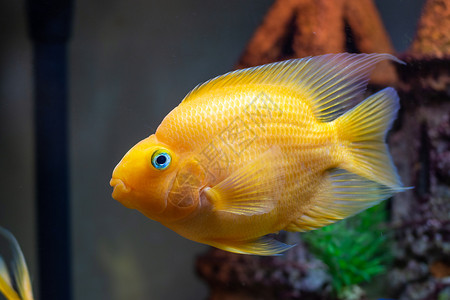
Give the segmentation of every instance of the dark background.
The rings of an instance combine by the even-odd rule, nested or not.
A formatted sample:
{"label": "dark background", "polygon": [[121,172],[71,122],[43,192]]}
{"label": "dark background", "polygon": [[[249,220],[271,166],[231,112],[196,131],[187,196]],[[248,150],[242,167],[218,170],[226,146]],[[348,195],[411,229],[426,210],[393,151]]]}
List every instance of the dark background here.
{"label": "dark background", "polygon": [[[203,299],[207,294],[207,289],[194,273],[195,256],[206,250],[206,246],[186,240],[157,223],[147,219],[138,212],[127,209],[111,198],[110,177],[113,168],[127,150],[138,141],[154,132],[163,118],[196,84],[232,69],[252,34],[273,1],[267,0],[178,0],[158,1],[138,0],[124,1],[112,0],[104,1],[80,0],[75,3],[73,34],[70,45],[70,130],[71,202],[74,299]],[[38,287],[35,203],[31,45],[26,33],[25,0],[0,0],[0,225],[13,232],[21,244],[31,272],[34,288]],[[413,37],[423,0],[384,0],[376,2],[396,50],[401,52],[406,50]]]}

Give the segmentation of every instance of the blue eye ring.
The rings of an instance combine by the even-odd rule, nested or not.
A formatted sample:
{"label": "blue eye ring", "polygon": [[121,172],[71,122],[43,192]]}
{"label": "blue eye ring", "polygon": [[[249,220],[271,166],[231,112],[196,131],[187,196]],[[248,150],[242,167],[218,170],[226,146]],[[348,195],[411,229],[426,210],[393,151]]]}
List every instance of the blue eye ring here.
{"label": "blue eye ring", "polygon": [[159,170],[163,170],[169,167],[169,166],[171,162],[171,156],[168,152],[168,151],[164,149],[165,150],[159,149],[161,150],[157,150],[152,154],[151,161],[153,167]]}

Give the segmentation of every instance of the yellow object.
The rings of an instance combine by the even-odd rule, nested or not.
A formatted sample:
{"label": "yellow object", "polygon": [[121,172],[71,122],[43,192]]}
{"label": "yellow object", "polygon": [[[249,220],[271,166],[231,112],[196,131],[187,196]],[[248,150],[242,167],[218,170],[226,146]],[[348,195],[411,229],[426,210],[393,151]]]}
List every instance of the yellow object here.
{"label": "yellow object", "polygon": [[197,87],[186,96],[182,103],[166,116],[154,134],[135,145],[116,166],[110,183],[114,188],[113,197],[129,208],[133,208],[189,239],[232,252],[250,254],[273,255],[291,248],[267,235],[281,230],[304,231],[321,227],[355,214],[378,203],[403,189],[387,150],[385,137],[399,109],[399,102],[395,89],[387,88],[361,102],[370,73],[376,63],[384,59],[399,60],[389,54],[350,54],[344,53],[297,59],[231,72],[213,79]]}
{"label": "yellow object", "polygon": [[6,241],[1,245],[7,245],[9,249],[12,253],[12,257],[10,269],[11,269],[15,284],[16,284],[18,291],[14,289],[8,267],[2,255],[0,255],[0,295],[4,295],[7,300],[33,300],[32,288],[29,274],[23,254],[18,243],[12,234],[8,231],[0,227],[0,238]]}

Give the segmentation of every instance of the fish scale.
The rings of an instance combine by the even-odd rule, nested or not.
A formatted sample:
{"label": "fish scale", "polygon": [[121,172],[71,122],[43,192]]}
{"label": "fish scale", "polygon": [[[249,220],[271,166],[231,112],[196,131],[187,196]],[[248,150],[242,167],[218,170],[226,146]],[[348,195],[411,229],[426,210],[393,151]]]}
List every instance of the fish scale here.
{"label": "fish scale", "polygon": [[[212,142],[218,147],[221,153],[233,158],[230,165],[222,165],[220,170],[225,170],[225,174],[213,174],[217,180],[210,182],[213,185],[236,170],[244,163],[250,161],[256,156],[269,149],[272,145],[276,145],[285,150],[283,160],[285,166],[283,171],[291,177],[278,189],[283,192],[279,195],[280,202],[284,202],[278,211],[274,211],[274,218],[282,219],[282,222],[277,222],[268,231],[280,231],[302,214],[301,206],[298,205],[299,199],[307,199],[320,178],[317,174],[321,173],[333,165],[333,158],[323,154],[330,151],[330,141],[333,133],[315,118],[307,102],[289,96],[285,97],[276,94],[283,90],[286,95],[292,92],[287,89],[264,87],[258,94],[263,93],[275,102],[280,112],[261,126],[247,116],[255,111],[248,110],[249,105],[254,101],[256,93],[240,94],[230,98],[224,97],[214,102],[206,102],[201,99],[194,103],[191,102],[179,107],[183,112],[182,116],[175,110],[163,121],[158,130],[173,130],[174,124],[186,122],[186,120],[197,120],[202,116],[202,130],[193,131],[190,137],[186,131],[179,135],[184,137],[189,136],[189,140],[200,141],[201,137],[212,136],[213,138],[204,138],[204,142],[199,147],[205,147]],[[218,135],[226,129],[235,118],[240,118],[250,131],[255,132],[255,140],[245,149],[239,149],[239,145],[225,145]],[[224,228],[225,233],[219,235],[237,239],[243,228],[256,228],[252,231],[259,232],[266,222],[267,216],[250,218],[243,222],[234,222],[233,226],[228,226]],[[206,117],[209,113],[214,116],[218,114],[224,117],[220,122],[215,122],[213,117]],[[197,105],[202,105],[203,110],[196,110]],[[203,222],[199,226],[199,231],[203,231]],[[214,231],[211,235],[216,235],[220,232]],[[211,120],[211,123],[206,123],[205,119]],[[218,96],[211,94],[210,99]],[[170,142],[175,144],[179,141],[174,140]],[[235,156],[235,151],[242,155]],[[214,111],[221,108],[223,111]],[[305,200],[304,206],[308,206]],[[224,106],[229,109],[223,110]],[[293,211],[297,213],[288,213]]]}

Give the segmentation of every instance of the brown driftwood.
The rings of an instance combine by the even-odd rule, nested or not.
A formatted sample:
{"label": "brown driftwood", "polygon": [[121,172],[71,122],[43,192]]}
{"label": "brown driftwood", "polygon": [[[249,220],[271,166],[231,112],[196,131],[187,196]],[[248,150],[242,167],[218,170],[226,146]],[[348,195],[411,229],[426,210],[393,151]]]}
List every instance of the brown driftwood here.
{"label": "brown driftwood", "polygon": [[[376,8],[372,0],[285,0],[276,0],[247,46],[236,67],[243,68],[293,58],[300,58],[305,56],[344,52],[385,53],[394,53],[393,48]],[[377,67],[372,78],[373,84],[394,84],[397,78],[393,67],[390,62],[383,62]]]}

